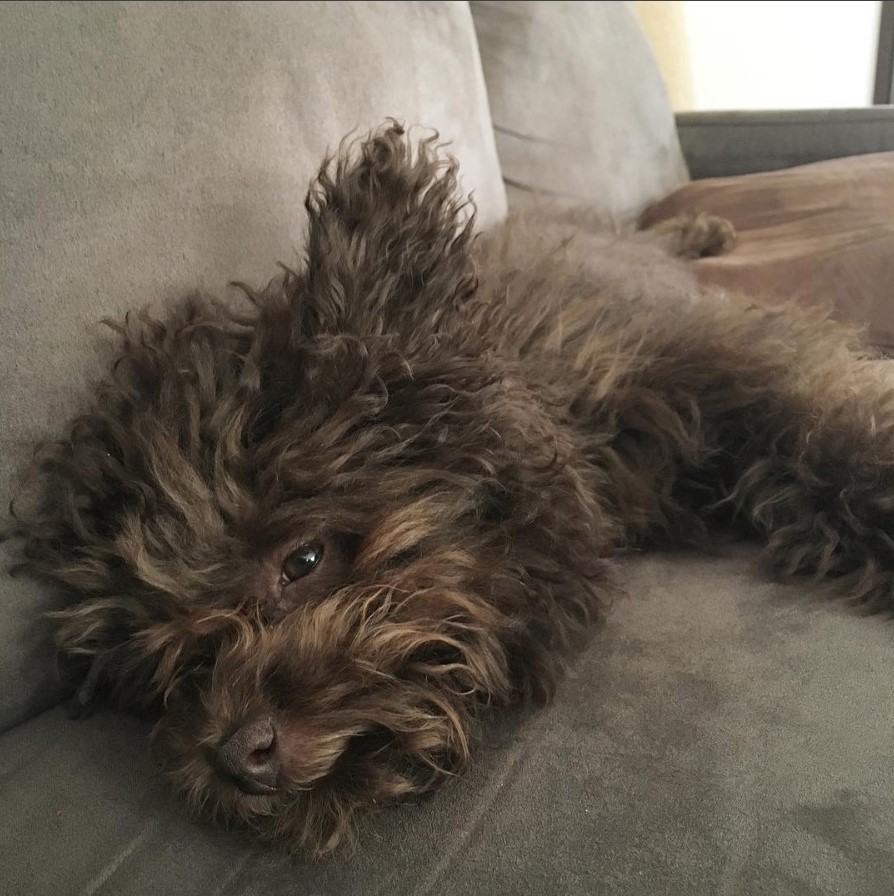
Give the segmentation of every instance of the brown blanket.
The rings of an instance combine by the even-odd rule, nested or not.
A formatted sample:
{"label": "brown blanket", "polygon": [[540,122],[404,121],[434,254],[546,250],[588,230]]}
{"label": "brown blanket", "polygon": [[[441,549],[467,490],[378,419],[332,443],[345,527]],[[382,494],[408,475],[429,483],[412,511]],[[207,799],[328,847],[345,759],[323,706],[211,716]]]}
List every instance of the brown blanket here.
{"label": "brown blanket", "polygon": [[780,171],[697,181],[682,187],[648,209],[641,218],[641,226],[651,226],[669,217],[694,210],[711,212],[730,219],[739,233],[738,244],[730,254],[696,261],[700,281],[771,302],[793,301],[831,306],[836,317],[868,328],[869,339],[884,349],[894,349],[894,151],[825,161]]}

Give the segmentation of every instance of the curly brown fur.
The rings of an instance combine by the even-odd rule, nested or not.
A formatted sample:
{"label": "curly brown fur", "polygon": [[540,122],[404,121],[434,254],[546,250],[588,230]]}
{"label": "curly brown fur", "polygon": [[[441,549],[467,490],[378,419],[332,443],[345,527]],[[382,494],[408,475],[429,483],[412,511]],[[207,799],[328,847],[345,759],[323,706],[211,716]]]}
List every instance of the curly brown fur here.
{"label": "curly brown fur", "polygon": [[662,240],[667,251],[676,257],[690,259],[695,259],[723,254],[731,250],[735,245],[737,240],[735,229],[730,221],[715,215],[703,212],[692,212],[659,222],[649,232]]}
{"label": "curly brown fur", "polygon": [[[766,538],[768,556],[785,571],[843,578],[854,599],[883,608],[894,604],[894,394],[887,366],[838,325],[797,308],[771,310],[699,292],[685,264],[668,255],[713,252],[731,233],[714,219],[694,218],[657,235],[599,236],[535,211],[476,241],[473,215],[457,195],[457,167],[430,138],[415,145],[391,124],[325,163],[308,196],[308,257],[234,312],[194,297],[161,319],[135,314],[117,326],[121,355],[91,408],[37,455],[40,486],[33,509],[17,523],[23,569],[69,590],[74,600],[58,617],[60,646],[118,704],[160,709],[154,743],[174,788],[206,815],[244,823],[283,846],[318,856],[338,844],[357,809],[433,789],[467,761],[474,722],[484,706],[549,698],[568,652],[596,617],[610,588],[610,557],[631,544],[705,543],[716,526],[736,524]],[[261,795],[241,792],[217,760],[220,749],[254,719],[271,733],[259,753],[275,752],[276,786]],[[312,544],[323,559],[304,577],[285,576],[294,547]]]}

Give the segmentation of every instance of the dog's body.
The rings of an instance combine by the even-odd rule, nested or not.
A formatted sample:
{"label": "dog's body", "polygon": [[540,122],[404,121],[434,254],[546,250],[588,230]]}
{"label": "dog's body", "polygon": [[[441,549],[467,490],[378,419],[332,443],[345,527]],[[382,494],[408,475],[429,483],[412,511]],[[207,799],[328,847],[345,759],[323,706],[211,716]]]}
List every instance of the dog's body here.
{"label": "dog's body", "polygon": [[480,706],[549,697],[567,651],[599,613],[613,555],[633,544],[703,544],[715,527],[734,525],[766,540],[768,558],[783,571],[841,577],[855,599],[890,608],[894,573],[894,396],[887,367],[845,330],[819,315],[790,309],[770,311],[698,290],[683,257],[722,246],[724,228],[705,217],[622,239],[534,212],[477,241],[456,194],[456,166],[440,163],[430,141],[413,150],[399,127],[388,127],[323,171],[309,197],[308,263],[253,298],[254,310],[241,316],[193,300],[162,323],[141,318],[122,326],[122,356],[93,409],[41,455],[42,489],[34,515],[20,524],[25,567],[79,595],[60,621],[60,645],[91,668],[88,680],[129,706],[166,704],[156,735],[160,760],[178,790],[211,815],[240,819],[287,846],[319,853],[334,847],[358,807],[430,790],[467,759],[469,730]]}

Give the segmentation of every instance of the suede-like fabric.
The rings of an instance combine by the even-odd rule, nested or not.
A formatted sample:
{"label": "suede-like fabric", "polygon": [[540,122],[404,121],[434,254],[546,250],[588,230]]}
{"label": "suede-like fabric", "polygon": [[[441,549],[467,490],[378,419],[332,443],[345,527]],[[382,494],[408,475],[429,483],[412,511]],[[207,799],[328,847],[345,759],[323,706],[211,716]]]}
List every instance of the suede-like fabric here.
{"label": "suede-like fabric", "polygon": [[727,557],[645,556],[625,561],[624,591],[572,669],[553,706],[529,716],[508,718],[490,728],[468,774],[426,802],[385,810],[362,824],[357,846],[317,866],[286,858],[239,835],[189,821],[168,797],[146,758],[144,725],[106,715],[70,722],[56,709],[0,737],[3,824],[0,828],[0,892],[28,896],[177,894],[181,896],[304,894],[319,896],[681,896],[890,896],[894,879],[894,713],[890,712],[894,641],[891,622],[851,614],[805,585],[769,585],[755,570],[754,551],[736,548]]}
{"label": "suede-like fabric", "polygon": [[645,212],[641,221],[645,227],[690,211],[707,211],[728,218],[737,229],[738,243],[730,253],[697,261],[694,268],[701,282],[774,304],[791,302],[829,307],[839,319],[865,327],[871,342],[890,351],[894,348],[894,151],[830,160],[777,171],[693,182],[670,194]]}
{"label": "suede-like fabric", "polygon": [[518,205],[547,196],[559,202],[586,203],[599,208],[608,223],[626,229],[647,204],[689,180],[667,94],[647,41],[628,3],[573,0],[473,0],[472,7],[503,172],[511,205]]}
{"label": "suede-like fabric", "polygon": [[[325,152],[353,129],[362,132],[391,116],[438,129],[461,160],[465,189],[474,190],[483,227],[502,218],[505,202],[472,20],[466,4],[446,2],[264,3],[12,3],[0,5],[0,158],[3,170],[0,206],[0,507],[7,508],[14,476],[35,439],[55,430],[76,408],[85,383],[100,370],[96,349],[99,318],[203,288],[221,296],[232,279],[263,286],[281,261],[294,266],[301,247],[304,193]],[[0,576],[0,731],[54,699],[47,629],[39,615],[55,603],[44,590]]]}

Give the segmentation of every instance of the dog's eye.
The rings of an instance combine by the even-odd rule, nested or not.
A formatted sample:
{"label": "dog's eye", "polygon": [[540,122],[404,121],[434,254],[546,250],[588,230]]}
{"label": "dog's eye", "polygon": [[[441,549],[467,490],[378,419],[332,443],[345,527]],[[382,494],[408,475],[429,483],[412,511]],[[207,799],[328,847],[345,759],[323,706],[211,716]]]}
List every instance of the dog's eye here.
{"label": "dog's eye", "polygon": [[318,541],[313,541],[301,545],[286,556],[282,569],[282,582],[286,585],[307,575],[319,564],[323,556],[323,544]]}

